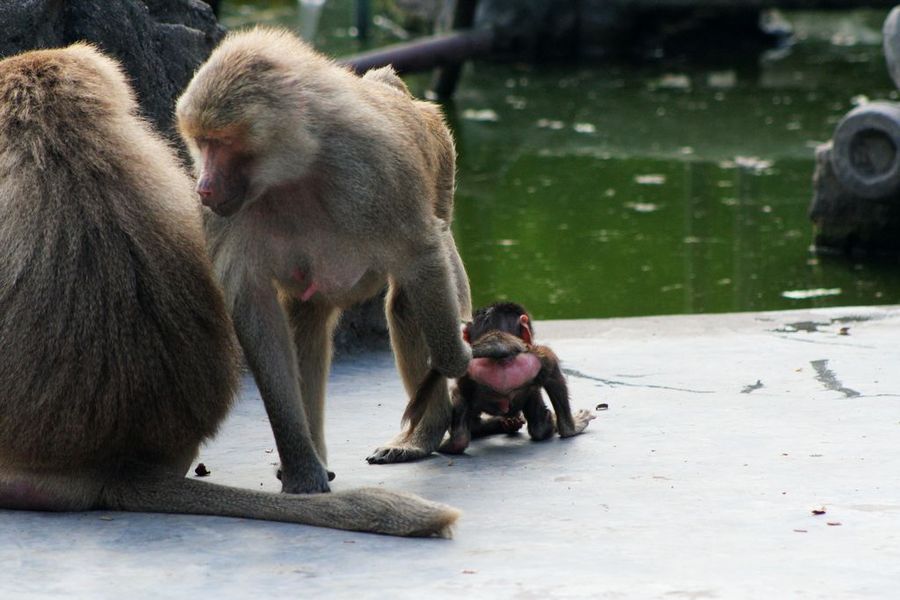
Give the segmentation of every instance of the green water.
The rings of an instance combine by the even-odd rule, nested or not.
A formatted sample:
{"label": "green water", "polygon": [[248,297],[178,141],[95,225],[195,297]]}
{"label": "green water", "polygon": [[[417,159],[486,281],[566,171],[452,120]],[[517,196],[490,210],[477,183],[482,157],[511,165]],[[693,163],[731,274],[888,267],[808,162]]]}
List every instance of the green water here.
{"label": "green water", "polygon": [[[575,318],[757,310],[900,303],[900,269],[895,262],[864,263],[810,254],[811,226],[807,218],[815,145],[829,138],[839,118],[864,96],[873,99],[898,99],[881,56],[880,26],[886,13],[875,11],[788,14],[798,33],[798,43],[783,56],[709,56],[704,65],[663,60],[629,64],[528,66],[479,62],[468,65],[454,101],[445,107],[457,140],[459,157],[455,234],[471,280],[476,306],[504,297],[525,303],[537,318]],[[352,24],[352,1],[327,1],[315,43],[337,57],[361,48],[347,31]],[[257,21],[300,27],[296,3],[272,0],[267,2],[226,2],[223,22],[234,27]],[[826,289],[832,294],[806,299],[785,298],[784,292]],[[397,41],[388,27],[374,27],[372,45]],[[421,92],[425,76],[409,79],[412,89]]]}

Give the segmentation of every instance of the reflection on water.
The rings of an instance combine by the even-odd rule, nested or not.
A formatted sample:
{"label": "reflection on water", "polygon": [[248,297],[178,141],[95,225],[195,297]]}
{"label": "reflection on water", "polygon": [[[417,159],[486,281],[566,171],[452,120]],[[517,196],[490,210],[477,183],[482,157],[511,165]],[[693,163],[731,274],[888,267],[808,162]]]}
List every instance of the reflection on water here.
{"label": "reflection on water", "polygon": [[[897,98],[881,58],[879,29],[885,14],[876,10],[841,14],[801,13],[788,15],[798,31],[798,43],[786,56],[711,56],[706,66],[663,61],[651,64],[522,66],[481,62],[468,66],[454,102],[445,106],[459,145],[459,169],[455,233],[472,281],[475,304],[508,297],[527,304],[539,319],[755,310],[900,302],[900,273],[894,263],[864,263],[810,255],[811,227],[807,218],[814,145],[829,138],[838,119],[858,101]],[[353,22],[352,1],[328,0],[321,13],[316,44],[333,55],[344,55],[360,49],[347,31]],[[250,11],[239,2],[225,2],[226,25],[260,20],[299,27],[296,3],[259,1]],[[396,33],[385,27],[373,29],[372,44],[395,41]],[[408,79],[414,89],[426,78]]]}

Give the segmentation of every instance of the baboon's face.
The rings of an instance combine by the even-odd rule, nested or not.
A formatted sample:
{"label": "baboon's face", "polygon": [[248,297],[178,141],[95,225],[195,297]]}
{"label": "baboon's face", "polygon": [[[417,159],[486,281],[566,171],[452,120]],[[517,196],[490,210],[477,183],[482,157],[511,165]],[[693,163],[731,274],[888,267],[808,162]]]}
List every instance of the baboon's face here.
{"label": "baboon's face", "polygon": [[203,204],[220,216],[227,217],[236,214],[248,200],[253,158],[234,139],[227,137],[210,137],[194,139],[197,147],[199,172],[196,189]]}

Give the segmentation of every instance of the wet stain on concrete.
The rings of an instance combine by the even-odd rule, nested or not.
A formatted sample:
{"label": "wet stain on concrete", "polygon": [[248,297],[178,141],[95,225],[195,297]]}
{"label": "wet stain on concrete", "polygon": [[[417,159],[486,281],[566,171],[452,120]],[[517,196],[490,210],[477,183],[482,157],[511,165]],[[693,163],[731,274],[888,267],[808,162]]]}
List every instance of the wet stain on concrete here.
{"label": "wet stain on concrete", "polygon": [[808,332],[806,333],[820,332],[819,327],[825,327],[831,324],[827,322],[801,321],[802,322],[788,323],[782,327],[774,330],[776,332],[783,333]]}
{"label": "wet stain on concrete", "polygon": [[[846,316],[831,319],[827,322],[807,321],[802,321],[791,323],[786,323],[781,327],[771,331],[778,333],[792,333],[803,332],[807,333],[828,332],[831,330],[825,331],[819,328],[829,328],[837,324],[858,323],[872,320],[872,318],[867,316]],[[843,327],[837,332],[842,335],[847,335],[846,331],[848,327]]]}
{"label": "wet stain on concrete", "polygon": [[855,315],[857,316],[849,316],[836,318],[832,319],[832,323],[858,323],[870,321],[880,319],[884,317],[880,316],[876,317],[870,316]]}
{"label": "wet stain on concrete", "polygon": [[828,368],[829,359],[822,359],[820,360],[811,361],[811,365],[816,372],[816,380],[822,383],[827,389],[837,391],[843,393],[847,398],[860,396],[861,394],[855,390],[844,387],[833,371]]}
{"label": "wet stain on concrete", "polygon": [[601,378],[586,374],[576,370],[567,368],[561,369],[566,376],[590,380],[612,387],[618,386],[627,387],[655,389],[659,389],[699,394],[710,394],[715,392],[711,390],[699,390],[680,388],[668,386],[649,384],[638,384],[612,380]]}

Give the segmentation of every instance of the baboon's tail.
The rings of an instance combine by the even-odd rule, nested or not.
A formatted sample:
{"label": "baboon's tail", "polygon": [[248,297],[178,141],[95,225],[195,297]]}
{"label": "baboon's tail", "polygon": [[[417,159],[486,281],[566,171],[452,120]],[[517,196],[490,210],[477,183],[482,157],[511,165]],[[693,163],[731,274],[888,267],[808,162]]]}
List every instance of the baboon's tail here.
{"label": "baboon's tail", "polygon": [[409,494],[392,492],[376,488],[363,488],[341,492],[318,494],[285,494],[262,492],[230,487],[184,478],[154,478],[115,483],[105,488],[102,494],[102,509],[126,511],[213,515],[298,523],[323,527],[402,536],[451,538],[451,529],[460,514],[456,509]]}
{"label": "baboon's tail", "polygon": [[428,407],[428,401],[436,385],[440,384],[445,378],[440,372],[431,368],[417,389],[415,394],[407,406],[400,423],[404,424],[409,423],[409,431],[414,431],[423,417]]}

